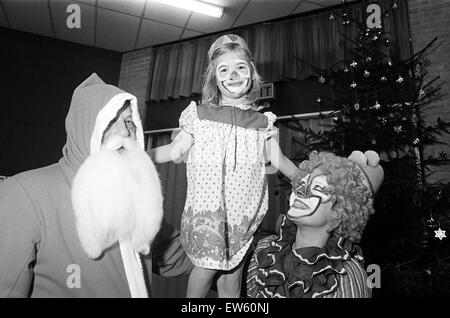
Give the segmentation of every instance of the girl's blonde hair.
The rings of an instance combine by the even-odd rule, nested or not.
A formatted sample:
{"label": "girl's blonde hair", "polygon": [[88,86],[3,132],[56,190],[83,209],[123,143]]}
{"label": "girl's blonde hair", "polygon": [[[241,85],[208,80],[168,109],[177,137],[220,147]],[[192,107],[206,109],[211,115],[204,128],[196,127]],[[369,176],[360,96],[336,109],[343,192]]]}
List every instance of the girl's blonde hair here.
{"label": "girl's blonde hair", "polygon": [[217,58],[228,52],[238,52],[245,61],[249,64],[250,68],[251,85],[246,95],[246,101],[250,104],[255,103],[261,82],[262,82],[261,77],[258,73],[254,64],[252,56],[245,42],[239,37],[234,35],[230,35],[238,38],[238,40],[234,42],[220,43],[216,40],[208,53],[209,57],[209,63],[206,71],[203,77],[202,94],[202,104],[210,104],[214,106],[219,106],[220,104],[221,93],[218,87],[215,75],[216,69],[216,62]]}

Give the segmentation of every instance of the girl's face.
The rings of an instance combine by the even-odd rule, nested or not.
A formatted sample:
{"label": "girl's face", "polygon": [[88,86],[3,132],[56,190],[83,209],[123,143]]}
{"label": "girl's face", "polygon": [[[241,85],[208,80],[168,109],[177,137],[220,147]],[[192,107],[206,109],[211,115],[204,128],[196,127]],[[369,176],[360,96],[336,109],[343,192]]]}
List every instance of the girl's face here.
{"label": "girl's face", "polygon": [[242,97],[247,93],[251,85],[251,72],[250,65],[242,58],[238,52],[232,51],[219,56],[216,61],[216,68],[215,76],[218,87],[223,97],[234,99]]}

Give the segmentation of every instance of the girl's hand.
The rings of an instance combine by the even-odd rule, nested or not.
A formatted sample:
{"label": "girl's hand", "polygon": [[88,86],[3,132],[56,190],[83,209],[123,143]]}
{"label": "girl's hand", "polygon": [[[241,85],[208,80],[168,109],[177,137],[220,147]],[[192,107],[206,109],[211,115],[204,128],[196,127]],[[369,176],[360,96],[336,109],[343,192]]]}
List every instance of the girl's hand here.
{"label": "girl's hand", "polygon": [[170,144],[156,148],[155,148],[150,151],[150,156],[154,163],[165,163],[171,161],[176,162],[187,152],[188,152],[192,145],[194,140],[190,134],[183,130],[181,130],[176,136],[174,140]]}
{"label": "girl's hand", "polygon": [[290,160],[284,156],[279,146],[278,142],[275,138],[271,138],[266,141],[265,149],[265,153],[267,160],[271,162],[274,167],[281,172],[291,180],[295,174],[297,170],[296,165]]}

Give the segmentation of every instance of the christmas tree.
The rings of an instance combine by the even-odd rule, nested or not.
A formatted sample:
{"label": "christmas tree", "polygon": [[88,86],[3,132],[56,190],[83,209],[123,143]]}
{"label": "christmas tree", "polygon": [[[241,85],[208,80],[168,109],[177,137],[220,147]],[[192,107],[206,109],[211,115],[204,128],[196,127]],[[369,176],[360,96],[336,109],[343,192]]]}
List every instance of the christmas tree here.
{"label": "christmas tree", "polygon": [[345,4],[338,12],[330,13],[330,23],[337,23],[336,15],[340,15],[342,26],[356,25],[357,35],[349,37],[342,32],[345,41],[351,44],[349,58],[326,69],[314,68],[316,79],[333,93],[317,96],[317,106],[329,110],[326,116],[332,116],[334,124],[329,126],[321,133],[297,126],[304,134],[304,140],[295,141],[304,145],[308,152],[315,150],[325,150],[346,157],[354,150],[376,150],[380,155],[385,172],[385,181],[375,200],[376,213],[369,222],[362,242],[367,262],[379,264],[382,269],[382,289],[374,292],[374,296],[445,296],[450,295],[450,288],[446,288],[443,284],[450,281],[449,243],[444,229],[450,229],[450,187],[448,183],[430,184],[427,180],[432,171],[429,167],[450,163],[448,155],[442,151],[438,156],[424,156],[427,146],[440,143],[438,136],[449,133],[450,123],[438,119],[436,123],[430,124],[424,121],[423,112],[442,96],[440,88],[435,86],[439,77],[430,78],[427,73],[429,62],[427,58],[438,39],[432,40],[427,46],[406,59],[401,59],[392,51],[390,34],[383,29],[383,18],[394,12],[399,6],[394,0],[389,7],[384,9],[376,2],[362,2],[365,7],[372,6],[372,16],[353,17]]}

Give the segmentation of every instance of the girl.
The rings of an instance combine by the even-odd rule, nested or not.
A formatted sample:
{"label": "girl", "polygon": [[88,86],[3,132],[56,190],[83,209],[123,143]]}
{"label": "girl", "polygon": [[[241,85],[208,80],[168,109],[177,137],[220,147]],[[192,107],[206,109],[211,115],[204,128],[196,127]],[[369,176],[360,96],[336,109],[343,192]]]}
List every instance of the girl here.
{"label": "girl", "polygon": [[244,258],[253,238],[253,234],[260,224],[268,208],[268,198],[267,183],[265,176],[265,160],[271,161],[273,166],[289,177],[295,173],[297,167],[282,154],[275,138],[276,130],[273,124],[277,117],[272,113],[268,112],[261,114],[255,106],[256,96],[261,79],[257,72],[247,45],[241,37],[232,34],[220,37],[212,45],[208,52],[209,65],[206,72],[202,90],[202,104],[191,103],[182,113],[179,120],[182,130],[170,144],[152,150],[150,154],[155,163],[160,163],[177,160],[190,150],[187,165],[188,190],[181,226],[181,242],[192,262],[195,266],[189,278],[187,292],[187,297],[205,297],[217,271],[220,275],[217,282],[218,297],[240,297],[242,267]]}

